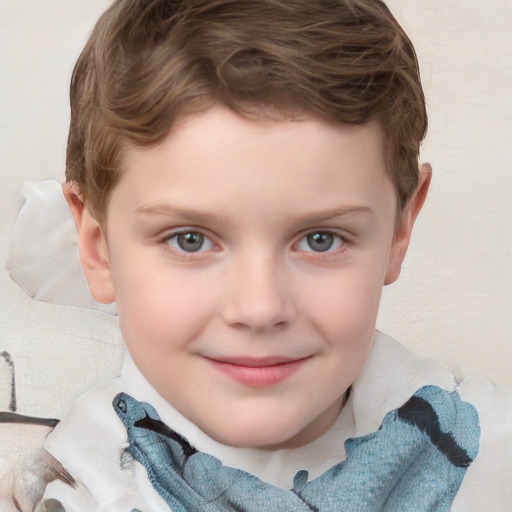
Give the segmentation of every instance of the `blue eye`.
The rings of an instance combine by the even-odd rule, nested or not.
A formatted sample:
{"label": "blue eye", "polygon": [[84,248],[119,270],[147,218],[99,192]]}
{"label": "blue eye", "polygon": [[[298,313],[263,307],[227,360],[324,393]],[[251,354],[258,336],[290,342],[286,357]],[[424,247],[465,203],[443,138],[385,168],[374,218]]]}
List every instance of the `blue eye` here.
{"label": "blue eye", "polygon": [[172,248],[178,252],[195,253],[210,250],[215,246],[212,241],[200,232],[192,231],[184,231],[170,236],[166,241]]}
{"label": "blue eye", "polygon": [[331,252],[341,247],[344,242],[341,236],[335,233],[327,231],[318,231],[314,232],[311,232],[300,239],[297,245],[298,250],[321,253],[324,252]]}

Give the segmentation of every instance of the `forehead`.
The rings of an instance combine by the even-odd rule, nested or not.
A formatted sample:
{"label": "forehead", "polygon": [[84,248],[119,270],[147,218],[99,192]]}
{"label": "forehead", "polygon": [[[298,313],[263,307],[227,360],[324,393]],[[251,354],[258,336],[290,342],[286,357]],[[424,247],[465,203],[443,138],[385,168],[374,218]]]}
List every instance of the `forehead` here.
{"label": "forehead", "polygon": [[271,210],[271,206],[300,200],[303,206],[317,207],[320,200],[335,205],[354,202],[365,203],[373,202],[392,188],[386,173],[384,142],[381,129],[377,122],[355,125],[332,123],[318,117],[304,114],[290,119],[278,119],[274,116],[242,117],[225,107],[217,105],[203,112],[186,117],[178,123],[161,143],[148,149],[130,148],[125,152],[122,177],[114,192],[119,188],[132,195],[133,203],[139,208],[150,202],[176,202],[185,204],[208,203],[214,208],[242,205],[246,201],[254,207]]}

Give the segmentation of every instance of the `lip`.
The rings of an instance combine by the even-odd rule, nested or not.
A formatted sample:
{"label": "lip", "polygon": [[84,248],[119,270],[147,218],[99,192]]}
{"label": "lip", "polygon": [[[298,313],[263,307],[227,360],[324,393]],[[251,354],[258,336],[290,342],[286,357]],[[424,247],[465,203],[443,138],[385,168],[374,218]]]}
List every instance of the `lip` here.
{"label": "lip", "polygon": [[237,358],[207,359],[217,370],[238,382],[247,386],[261,388],[274,386],[286,380],[299,370],[309,357],[294,359],[278,357],[273,357],[259,358],[235,357]]}

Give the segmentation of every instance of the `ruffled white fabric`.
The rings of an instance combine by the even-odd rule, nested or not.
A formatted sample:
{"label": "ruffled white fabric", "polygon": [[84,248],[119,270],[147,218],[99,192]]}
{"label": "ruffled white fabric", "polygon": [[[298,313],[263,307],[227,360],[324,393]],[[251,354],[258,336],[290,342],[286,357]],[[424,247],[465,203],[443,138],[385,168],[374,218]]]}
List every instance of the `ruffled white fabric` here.
{"label": "ruffled white fabric", "polygon": [[20,191],[25,201],[21,209],[11,235],[8,257],[6,265],[12,279],[18,283],[26,292],[37,300],[50,303],[103,311],[116,314],[115,304],[100,304],[91,297],[80,263],[75,223],[62,191],[61,185],[56,180],[26,181]]}

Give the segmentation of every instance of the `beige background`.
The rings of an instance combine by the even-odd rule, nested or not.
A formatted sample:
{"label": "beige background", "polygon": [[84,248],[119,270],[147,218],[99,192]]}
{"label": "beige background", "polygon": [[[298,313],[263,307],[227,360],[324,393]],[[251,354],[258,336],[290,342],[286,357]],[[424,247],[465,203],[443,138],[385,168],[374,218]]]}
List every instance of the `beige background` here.
{"label": "beige background", "polygon": [[[509,0],[392,0],[388,3],[417,46],[430,114],[430,131],[421,156],[434,167],[434,178],[428,203],[419,220],[400,281],[385,289],[378,326],[421,354],[441,358],[460,375],[479,373],[498,384],[512,384],[512,163],[512,5]],[[10,231],[22,202],[19,190],[24,180],[55,178],[62,181],[68,118],[67,89],[72,66],[93,23],[108,2],[104,0],[0,0],[0,352],[7,349],[16,360],[19,412],[59,416],[68,402],[96,380],[113,374],[119,366],[121,342],[114,317],[108,314],[36,302],[10,280],[4,268]],[[8,404],[8,376],[4,368],[0,374],[0,409]]]}

